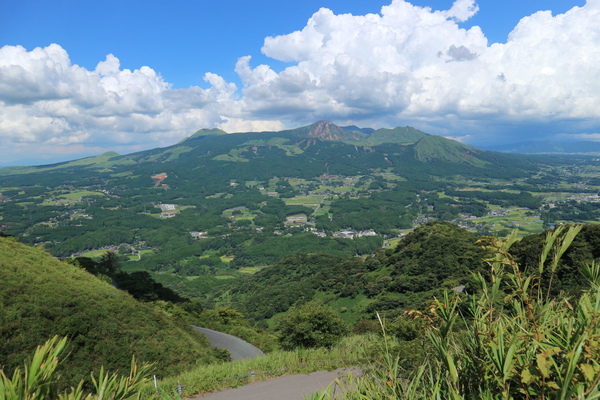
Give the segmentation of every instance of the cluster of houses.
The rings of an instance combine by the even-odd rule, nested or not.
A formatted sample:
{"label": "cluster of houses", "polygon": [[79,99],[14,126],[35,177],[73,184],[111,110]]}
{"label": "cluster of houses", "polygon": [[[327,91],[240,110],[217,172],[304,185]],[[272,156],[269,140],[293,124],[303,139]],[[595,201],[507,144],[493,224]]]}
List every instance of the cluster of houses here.
{"label": "cluster of houses", "polygon": [[163,218],[172,218],[176,216],[178,212],[175,205],[173,204],[162,204],[159,206],[161,210],[161,214],[160,217]]}
{"label": "cluster of houses", "polygon": [[[333,232],[331,236],[338,238],[342,238],[353,239],[358,237],[369,236],[375,236],[378,234],[372,230],[357,231],[345,230],[343,231]],[[297,214],[299,215],[287,216],[285,224],[288,226],[303,226],[310,225],[314,226],[314,223],[308,221],[308,217],[303,214]],[[328,235],[324,232],[319,232],[313,228],[309,230],[314,234],[320,237],[325,237]]]}
{"label": "cluster of houses", "polygon": [[360,231],[352,231],[346,230],[348,231],[343,231],[335,232],[331,235],[334,237],[341,238],[353,239],[358,237],[369,236],[376,236],[377,234],[376,232],[372,230]]}

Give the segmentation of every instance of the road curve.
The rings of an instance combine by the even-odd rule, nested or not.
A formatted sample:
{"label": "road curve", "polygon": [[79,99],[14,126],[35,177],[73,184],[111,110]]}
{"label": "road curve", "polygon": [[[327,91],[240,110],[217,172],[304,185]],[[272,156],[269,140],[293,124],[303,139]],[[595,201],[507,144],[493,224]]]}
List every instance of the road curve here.
{"label": "road curve", "polygon": [[249,343],[237,337],[221,332],[192,325],[193,329],[205,335],[212,347],[221,348],[227,350],[231,356],[231,360],[236,360],[253,358],[265,355],[260,349]]}
{"label": "road curve", "polygon": [[[321,371],[315,372],[305,375],[287,375],[258,382],[197,397],[192,398],[189,400],[304,400],[305,396],[309,396],[313,393],[321,391],[330,385],[334,386],[334,379],[347,376],[348,369],[339,369],[334,371]],[[334,394],[340,395],[341,390],[336,384]]]}

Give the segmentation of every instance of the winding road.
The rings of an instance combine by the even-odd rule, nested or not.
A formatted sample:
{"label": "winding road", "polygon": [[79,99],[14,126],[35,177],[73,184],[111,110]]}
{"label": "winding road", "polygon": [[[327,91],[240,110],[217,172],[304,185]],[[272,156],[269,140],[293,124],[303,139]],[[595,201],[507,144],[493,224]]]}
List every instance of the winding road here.
{"label": "winding road", "polygon": [[217,331],[192,325],[193,329],[205,335],[212,347],[221,348],[227,350],[230,354],[232,360],[236,360],[252,358],[263,356],[265,355],[260,349],[249,343],[239,338],[232,335]]}
{"label": "winding road", "polygon": [[[320,371],[307,374],[288,375],[248,384],[237,388],[229,389],[193,398],[189,400],[302,400],[314,393],[324,389],[333,383],[335,379],[348,375],[348,369],[340,369],[333,371]],[[193,329],[205,335],[213,347],[226,349],[230,354],[232,360],[237,360],[265,356],[261,350],[249,343],[235,336],[205,328],[192,326]],[[335,386],[336,392],[340,394],[340,388]]]}
{"label": "winding road", "polygon": [[[324,389],[333,383],[335,379],[347,376],[348,370],[344,369],[340,369],[333,371],[321,371],[315,372],[305,375],[288,375],[257,382],[231,389],[221,391],[193,398],[189,400],[303,400],[309,397],[313,393],[320,391]],[[341,390],[337,385],[333,394],[341,394]]]}

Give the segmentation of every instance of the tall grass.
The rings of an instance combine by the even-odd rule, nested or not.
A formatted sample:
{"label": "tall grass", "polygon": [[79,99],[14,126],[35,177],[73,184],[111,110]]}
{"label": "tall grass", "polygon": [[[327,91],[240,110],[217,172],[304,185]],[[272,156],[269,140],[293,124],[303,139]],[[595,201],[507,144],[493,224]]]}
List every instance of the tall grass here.
{"label": "tall grass", "polygon": [[152,365],[148,364],[138,366],[132,358],[130,376],[125,376],[107,373],[102,367],[97,376],[93,372],[91,376],[93,387],[90,391],[83,388],[84,383],[83,379],[76,387],[65,390],[61,388],[61,380],[56,370],[67,343],[67,338],[54,337],[38,347],[30,360],[24,364],[23,369],[17,367],[10,378],[4,372],[0,370],[0,400],[51,400],[55,399],[68,400],[138,400],[143,398],[140,391],[149,381],[149,376]]}
{"label": "tall grass", "polygon": [[[368,355],[369,344],[373,342],[373,337],[367,336],[346,337],[339,345],[331,349],[313,349],[289,351],[277,351],[260,358],[200,366],[183,374],[162,380],[155,386],[151,371],[160,368],[154,365],[146,364],[139,366],[132,359],[130,375],[125,376],[107,373],[102,366],[98,373],[91,373],[91,384],[89,388],[84,388],[84,380],[74,387],[66,389],[57,368],[63,358],[67,343],[67,338],[54,337],[38,348],[31,359],[26,362],[22,368],[17,368],[10,377],[0,370],[0,400],[51,400],[55,399],[68,400],[122,400],[147,399],[180,400],[182,395],[196,395],[215,391],[286,374],[303,373],[353,366],[363,362]],[[182,393],[177,392],[181,387]]]}
{"label": "tall grass", "polygon": [[[520,399],[587,400],[600,399],[600,265],[591,262],[580,267],[588,286],[579,298],[551,297],[550,293],[560,258],[581,227],[559,228],[548,234],[538,265],[525,270],[512,259],[507,249],[517,239],[514,233],[504,240],[489,239],[483,243],[494,255],[488,262],[490,266],[490,278],[486,279],[480,275],[474,277],[480,288],[477,295],[467,296],[446,293],[443,298],[435,300],[428,314],[419,315],[429,323],[427,336],[433,350],[426,362],[409,373],[398,368],[398,359],[385,350],[381,364],[361,377],[352,377],[345,385],[346,392],[343,398],[347,400],[420,399],[489,400]],[[311,397],[315,400],[332,398],[324,392]]]}

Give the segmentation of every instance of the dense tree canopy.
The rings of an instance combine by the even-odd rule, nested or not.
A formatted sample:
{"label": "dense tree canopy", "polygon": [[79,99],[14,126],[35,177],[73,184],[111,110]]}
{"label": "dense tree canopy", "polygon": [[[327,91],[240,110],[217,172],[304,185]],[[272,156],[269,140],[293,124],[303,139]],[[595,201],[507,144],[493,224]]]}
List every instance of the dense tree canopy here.
{"label": "dense tree canopy", "polygon": [[348,331],[340,317],[332,310],[324,306],[313,302],[290,310],[285,316],[277,320],[275,329],[278,334],[278,339],[280,344],[283,349],[290,350],[296,348],[330,347],[340,340],[342,336]]}

